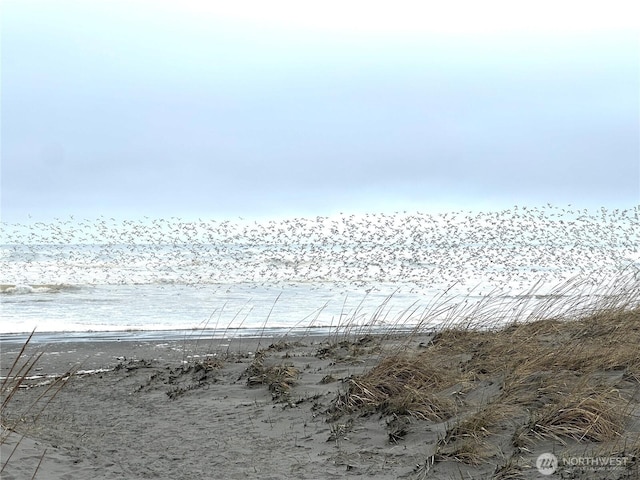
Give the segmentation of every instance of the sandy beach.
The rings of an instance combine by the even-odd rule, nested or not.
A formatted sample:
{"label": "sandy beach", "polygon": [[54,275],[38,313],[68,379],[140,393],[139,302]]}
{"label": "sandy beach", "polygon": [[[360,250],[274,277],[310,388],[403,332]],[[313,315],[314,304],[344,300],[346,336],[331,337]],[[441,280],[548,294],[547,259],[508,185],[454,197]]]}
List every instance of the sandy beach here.
{"label": "sandy beach", "polygon": [[[638,478],[639,384],[638,359],[591,369],[576,367],[571,375],[583,374],[582,384],[591,385],[595,394],[611,392],[624,401],[611,400],[622,420],[612,426],[613,434],[588,435],[601,424],[586,425],[584,438],[575,438],[564,424],[565,430],[542,430],[543,410],[569,396],[561,391],[567,368],[559,367],[553,383],[539,380],[549,373],[542,364],[518,379],[520,390],[497,365],[508,361],[508,355],[497,355],[492,359],[483,349],[488,337],[456,337],[455,349],[449,336],[426,334],[378,335],[217,340],[193,337],[183,340],[68,342],[28,345],[21,358],[28,362],[34,352],[44,352],[3,410],[2,479],[11,480],[38,478],[47,479],[266,479],[375,478],[379,479],[456,478]],[[555,344],[567,339],[556,324],[541,324],[535,334],[540,341]],[[2,377],[6,376],[22,345],[5,341],[2,345]],[[543,476],[536,463],[541,454],[553,453],[559,462],[552,477]],[[525,335],[530,346],[533,333],[517,329],[497,335],[514,348]],[[638,310],[623,319],[624,325],[636,324],[636,330],[618,337],[622,341],[637,342]],[[584,459],[609,457],[608,464],[586,465]],[[489,362],[481,368],[473,367],[477,355]],[[538,424],[526,417],[535,410]],[[432,393],[422,392],[424,385],[433,385]],[[393,392],[401,384],[402,396]],[[591,398],[581,390],[581,399]]]}
{"label": "sandy beach", "polygon": [[[298,371],[294,378],[296,383],[287,399],[280,398],[258,379],[250,381],[247,372],[254,361],[258,340],[215,341],[213,345],[205,341],[67,343],[49,346],[38,363],[38,376],[59,375],[80,365],[80,372],[105,368],[107,372],[75,374],[48,405],[36,423],[22,422],[15,429],[27,433],[28,437],[3,473],[2,478],[11,479],[30,478],[45,448],[46,453],[37,477],[50,479],[123,478],[328,478],[339,477],[352,469],[388,471],[389,478],[394,478],[391,458],[384,467],[385,450],[394,450],[385,444],[383,427],[376,436],[381,447],[354,452],[354,448],[330,440],[332,427],[323,413],[346,379],[363,371],[375,358],[375,354],[337,362],[330,356],[318,357],[324,339],[311,337],[306,339],[288,339],[276,348],[268,348],[274,339],[263,338],[259,343],[266,349],[265,362],[293,364]],[[21,390],[8,415],[18,412],[40,395],[45,386]],[[2,368],[18,350],[4,346]],[[3,447],[4,460],[18,436],[14,435]],[[43,383],[43,378],[31,380],[32,384]],[[368,437],[367,431],[356,436]]]}

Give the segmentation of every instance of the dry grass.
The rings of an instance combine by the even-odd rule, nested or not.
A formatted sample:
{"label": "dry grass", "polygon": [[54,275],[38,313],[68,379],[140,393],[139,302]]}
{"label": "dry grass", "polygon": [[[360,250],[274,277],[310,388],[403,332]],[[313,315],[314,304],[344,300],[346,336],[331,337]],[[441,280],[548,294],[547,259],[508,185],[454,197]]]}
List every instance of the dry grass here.
{"label": "dry grass", "polygon": [[457,442],[438,447],[438,453],[435,457],[435,460],[440,461],[451,460],[469,465],[479,466],[492,456],[494,452],[487,443],[480,441],[476,438],[466,438]]}
{"label": "dry grass", "polygon": [[514,415],[514,409],[499,402],[494,402],[482,407],[456,422],[448,429],[444,438],[442,439],[441,444],[447,444],[465,439],[481,439],[496,433],[496,428]]}
{"label": "dry grass", "polygon": [[350,379],[348,391],[342,399],[344,409],[350,411],[357,410],[380,411],[386,414],[410,415],[420,419],[444,420],[454,415],[456,410],[455,402],[444,395],[438,395],[439,392],[462,381],[463,375],[451,370],[449,364],[439,363],[437,358],[426,352],[415,356],[399,355],[383,358],[380,363],[367,373],[359,377]]}
{"label": "dry grass", "polygon": [[3,380],[0,386],[0,393],[2,402],[0,410],[4,411],[7,406],[14,396],[25,383],[36,364],[42,355],[42,352],[34,353],[28,357],[25,361],[20,362],[35,332],[32,332],[22,346],[20,351],[14,360],[6,376]]}
{"label": "dry grass", "polygon": [[[189,363],[183,364],[176,368],[169,371],[169,376],[164,380],[169,384],[174,386],[166,392],[168,397],[173,400],[178,398],[187,392],[206,387],[209,382],[216,382],[216,374],[224,365],[223,361],[214,357],[207,357],[204,359],[198,359]],[[132,369],[150,367],[153,363],[142,360],[143,361],[130,361],[129,365],[121,367],[120,364],[115,370],[121,368]],[[146,387],[163,376],[160,373],[155,373],[149,378]]]}
{"label": "dry grass", "polygon": [[[6,376],[0,385],[0,399],[1,403],[0,412],[0,445],[5,444],[8,440],[11,433],[15,431],[18,424],[24,424],[25,419],[29,418],[32,424],[36,422],[47,406],[66,384],[67,380],[75,373],[75,369],[69,371],[63,375],[50,379],[42,392],[34,401],[23,406],[17,415],[11,418],[6,417],[7,406],[14,401],[15,397],[20,390],[26,388],[31,388],[30,382],[32,373],[44,352],[35,352],[26,356],[27,348],[32,339],[35,332],[32,332],[26,340],[12,363]],[[22,434],[7,457],[0,460],[0,474],[6,469],[26,434]],[[41,463],[46,453],[45,449],[33,474],[32,479],[36,477]]]}
{"label": "dry grass", "polygon": [[74,374],[77,368],[72,369],[62,375],[46,380],[41,384],[47,386],[33,402],[24,405],[17,416],[12,419],[5,418],[4,414],[7,410],[7,406],[13,401],[17,393],[22,389],[31,388],[32,373],[43,352],[35,352],[27,356],[25,353],[34,333],[33,331],[25,342],[12,364],[0,387],[1,410],[3,414],[0,418],[0,422],[4,432],[0,436],[0,443],[4,442],[9,432],[14,430],[15,424],[25,418],[31,418],[33,422],[37,420],[47,406],[64,386],[69,378]]}
{"label": "dry grass", "polygon": [[[523,320],[520,316],[504,324],[504,311],[525,311],[501,306],[492,324],[486,304],[474,313],[482,313],[477,322],[467,318],[462,325],[451,323],[432,336],[431,341],[420,349],[403,348],[382,356],[378,364],[362,375],[350,379],[346,391],[336,397],[333,406],[333,414],[378,412],[389,416],[390,440],[401,442],[411,425],[398,421],[400,415],[436,424],[446,420],[448,426],[437,447],[436,460],[476,465],[491,462],[501,465],[494,473],[501,478],[518,478],[523,467],[515,460],[518,455],[531,452],[537,443],[550,442],[561,448],[571,444],[588,445],[640,445],[640,433],[629,427],[640,414],[640,315],[638,279],[633,276],[617,291],[609,291],[597,305],[585,310],[582,303],[558,306],[549,300],[547,310],[538,307]],[[571,297],[553,296],[555,303]],[[556,312],[564,312],[566,316],[556,316]]]}
{"label": "dry grass", "polygon": [[530,426],[530,433],[540,438],[551,438],[565,444],[565,439],[572,439],[578,441],[602,442],[614,439],[624,434],[625,421],[628,414],[630,404],[628,400],[623,399],[617,389],[599,389],[582,387],[569,394],[560,396],[555,403],[546,405],[535,414]]}
{"label": "dry grass", "polygon": [[263,385],[267,385],[275,401],[288,401],[290,396],[291,389],[295,384],[300,373],[298,369],[291,365],[279,364],[281,365],[265,365],[265,355],[264,350],[256,353],[254,360],[246,370],[244,374],[247,378],[247,386]]}
{"label": "dry grass", "polygon": [[380,340],[372,335],[367,335],[354,340],[343,340],[336,342],[330,341],[319,348],[316,353],[317,357],[322,359],[327,358],[331,358],[338,362],[343,362],[354,361],[364,355],[381,352]]}

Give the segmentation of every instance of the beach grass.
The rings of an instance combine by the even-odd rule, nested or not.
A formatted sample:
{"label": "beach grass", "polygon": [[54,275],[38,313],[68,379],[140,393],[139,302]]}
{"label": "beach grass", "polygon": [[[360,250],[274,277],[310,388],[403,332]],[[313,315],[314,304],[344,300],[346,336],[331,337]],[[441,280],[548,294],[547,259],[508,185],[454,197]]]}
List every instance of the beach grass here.
{"label": "beach grass", "polygon": [[[419,421],[441,432],[431,462],[454,462],[471,466],[497,465],[494,474],[501,478],[519,478],[526,462],[524,458],[538,451],[572,452],[577,448],[585,455],[626,455],[633,461],[625,464],[628,469],[637,468],[640,432],[640,309],[637,274],[631,273],[599,291],[598,301],[574,295],[577,284],[566,284],[534,308],[526,308],[517,302],[529,302],[530,295],[505,307],[504,302],[476,304],[461,315],[460,306],[450,321],[435,331],[430,340],[416,348],[409,348],[409,339],[430,323],[425,319],[404,343],[387,351],[373,368],[349,380],[343,392],[337,395],[330,410],[334,418],[376,414],[393,419],[389,438],[400,443],[411,429],[420,430],[412,422]],[[398,417],[408,417],[413,421],[402,423],[398,430]],[[512,318],[505,318],[505,312],[511,312]]]}
{"label": "beach grass", "polygon": [[[12,433],[17,431],[20,423],[20,435],[8,455],[0,460],[0,475],[5,470],[26,435],[35,424],[48,405],[57,395],[77,368],[72,369],[62,375],[46,379],[34,374],[38,363],[44,352],[39,350],[31,353],[26,353],[35,332],[35,329],[27,338],[12,362],[7,373],[0,384],[0,413],[0,446],[5,444]],[[11,403],[15,403],[16,394],[22,389],[34,387],[34,381],[44,387],[40,394],[31,402],[23,405],[18,409],[20,413],[11,420],[4,415]],[[46,454],[45,448],[32,475],[32,479],[36,477],[42,461]],[[30,418],[28,427],[24,428],[27,418]]]}

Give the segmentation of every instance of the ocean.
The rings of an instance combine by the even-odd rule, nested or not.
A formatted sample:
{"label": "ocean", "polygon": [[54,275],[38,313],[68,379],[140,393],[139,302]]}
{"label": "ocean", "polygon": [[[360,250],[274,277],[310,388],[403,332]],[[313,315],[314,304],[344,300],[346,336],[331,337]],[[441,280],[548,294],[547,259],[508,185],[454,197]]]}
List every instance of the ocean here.
{"label": "ocean", "polygon": [[520,207],[491,212],[456,212],[437,214],[415,212],[280,219],[276,220],[148,218],[129,220],[101,217],[91,219],[71,217],[54,221],[16,224],[3,223],[0,250],[0,335],[37,331],[73,335],[135,333],[200,331],[213,335],[247,335],[268,332],[311,331],[337,331],[341,328],[382,328],[440,323],[478,313],[483,305],[506,318],[532,315],[541,304],[551,301],[575,311],[575,305],[590,305],[617,290],[619,282],[637,284],[640,268],[640,208],[585,210],[549,206],[532,208]]}

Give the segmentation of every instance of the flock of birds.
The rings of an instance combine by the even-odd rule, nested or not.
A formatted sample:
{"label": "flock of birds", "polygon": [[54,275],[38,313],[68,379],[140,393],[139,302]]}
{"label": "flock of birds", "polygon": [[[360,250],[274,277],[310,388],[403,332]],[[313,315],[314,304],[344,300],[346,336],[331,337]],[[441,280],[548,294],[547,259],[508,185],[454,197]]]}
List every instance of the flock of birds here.
{"label": "flock of birds", "polygon": [[360,288],[382,284],[395,284],[415,291],[437,285],[455,285],[471,291],[481,285],[485,288],[508,288],[514,291],[523,291],[535,284],[557,285],[569,278],[582,277],[593,283],[614,276],[626,268],[640,268],[640,206],[628,209],[575,210],[548,205],[540,208],[517,207],[497,212],[410,213],[350,215],[263,221],[234,220],[204,220],[186,221],[179,218],[126,220],[102,217],[93,220],[70,217],[49,222],[13,224],[3,223],[0,262],[0,285],[85,284],[184,284],[200,286],[237,283],[270,284],[322,284],[350,285]]}

